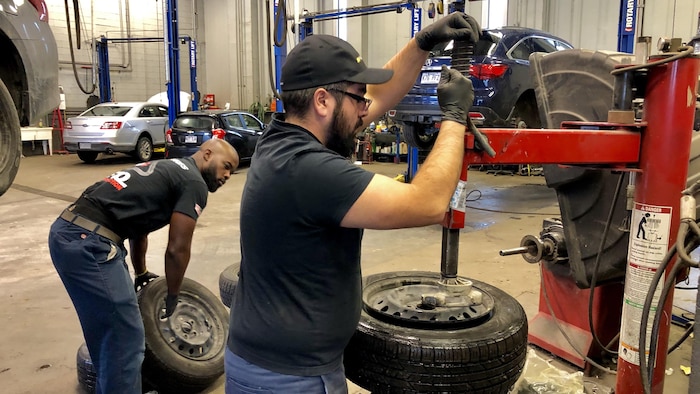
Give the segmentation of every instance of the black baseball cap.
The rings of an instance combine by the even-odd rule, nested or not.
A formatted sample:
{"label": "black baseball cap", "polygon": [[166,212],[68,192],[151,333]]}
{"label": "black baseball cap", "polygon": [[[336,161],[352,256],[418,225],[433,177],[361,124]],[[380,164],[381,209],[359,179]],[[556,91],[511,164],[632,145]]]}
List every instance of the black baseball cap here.
{"label": "black baseball cap", "polygon": [[381,84],[390,80],[393,74],[393,70],[373,68],[368,68],[356,50],[346,41],[334,36],[315,34],[306,38],[290,51],[282,68],[281,81],[281,91],[290,91],[311,88],[344,81],[366,84]]}

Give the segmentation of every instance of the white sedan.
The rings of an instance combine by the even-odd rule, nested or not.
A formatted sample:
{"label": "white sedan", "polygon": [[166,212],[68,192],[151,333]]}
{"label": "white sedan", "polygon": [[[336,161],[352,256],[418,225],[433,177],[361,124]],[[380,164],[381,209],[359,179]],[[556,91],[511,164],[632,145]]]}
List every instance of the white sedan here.
{"label": "white sedan", "polygon": [[144,102],[112,102],[98,104],[77,116],[67,120],[63,136],[64,148],[70,152],[76,152],[81,160],[87,163],[94,163],[99,153],[111,154],[118,152],[131,154],[140,161],[147,161],[152,158],[154,147],[160,147],[165,146],[165,131],[168,124],[168,108],[164,104]]}

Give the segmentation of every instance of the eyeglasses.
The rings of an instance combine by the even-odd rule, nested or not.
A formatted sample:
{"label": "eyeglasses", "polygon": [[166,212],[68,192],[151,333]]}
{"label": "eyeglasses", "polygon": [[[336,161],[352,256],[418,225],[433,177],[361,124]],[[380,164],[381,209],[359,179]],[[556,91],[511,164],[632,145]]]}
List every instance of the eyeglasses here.
{"label": "eyeglasses", "polygon": [[363,110],[367,110],[371,104],[373,100],[365,98],[365,97],[352,93],[343,90],[332,88],[331,88],[327,90],[334,91],[344,94],[345,95],[346,95],[354,100],[359,104],[363,104],[364,105]]}

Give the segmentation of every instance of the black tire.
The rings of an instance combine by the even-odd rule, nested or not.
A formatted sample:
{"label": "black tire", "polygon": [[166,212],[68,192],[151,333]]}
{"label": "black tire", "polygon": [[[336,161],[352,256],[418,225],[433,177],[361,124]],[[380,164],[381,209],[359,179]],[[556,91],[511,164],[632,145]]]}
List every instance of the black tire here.
{"label": "black tire", "polygon": [[96,373],[86,344],[84,342],[78,349],[76,358],[77,366],[77,377],[80,388],[86,393],[91,394],[95,392],[96,386]]}
{"label": "black tire", "polygon": [[[344,361],[347,379],[374,393],[507,393],[517,380],[523,370],[527,353],[527,319],[522,306],[512,297],[501,290],[480,281],[472,280],[474,287],[492,296],[495,302],[491,316],[480,324],[464,328],[408,328],[377,319],[363,310],[358,328],[345,350]],[[414,282],[420,278],[440,279],[440,273],[424,272],[389,272],[366,277],[363,281],[365,286],[376,281],[392,278]]]}
{"label": "black tire", "polygon": [[403,131],[405,140],[409,145],[422,150],[430,150],[434,144],[438,134],[438,132],[430,133],[426,133],[426,125],[418,123],[403,123]]}
{"label": "black tire", "polygon": [[77,154],[79,158],[79,159],[88,164],[91,164],[95,162],[99,153],[98,152],[88,151],[78,151]]}
{"label": "black tire", "polygon": [[141,136],[137,141],[135,149],[134,155],[138,161],[142,162],[146,162],[151,160],[153,156],[153,144],[151,140],[148,136]]}
{"label": "black tire", "polygon": [[172,316],[166,319],[161,319],[165,306],[164,299],[167,293],[167,284],[164,276],[152,281],[137,294],[146,335],[146,348],[142,371],[143,380],[160,392],[173,393],[197,393],[208,387],[224,373],[224,357],[228,332],[228,313],[217,297],[202,285],[188,278],[184,278],[179,295],[179,303]]}
{"label": "black tire", "polygon": [[537,129],[542,128],[542,123],[540,119],[539,112],[534,94],[521,98],[516,104],[513,115],[514,127],[519,128]]}
{"label": "black tire", "polygon": [[[83,343],[79,348],[76,356],[77,362],[77,374],[79,386],[82,391],[87,394],[93,394],[96,390],[96,372],[89,353],[86,343]],[[142,392],[145,393],[151,392],[152,388],[144,382],[142,382]]]}
{"label": "black tire", "polygon": [[22,147],[20,123],[13,99],[4,83],[0,79],[0,197],[8,190],[16,176],[19,167]]}
{"label": "black tire", "polygon": [[219,285],[220,297],[222,302],[225,306],[230,308],[231,303],[239,277],[240,269],[240,263],[236,263],[229,266],[222,271],[219,277]]}

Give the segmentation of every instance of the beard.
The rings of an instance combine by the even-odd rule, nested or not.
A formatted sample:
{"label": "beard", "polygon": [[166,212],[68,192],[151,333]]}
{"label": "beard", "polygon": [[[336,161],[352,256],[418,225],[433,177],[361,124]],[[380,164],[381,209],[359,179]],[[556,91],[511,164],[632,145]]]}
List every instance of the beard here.
{"label": "beard", "polygon": [[209,191],[213,193],[221,186],[217,178],[216,169],[215,165],[212,162],[205,170],[202,174],[204,180],[206,184]]}
{"label": "beard", "polygon": [[350,158],[355,148],[355,139],[356,131],[362,124],[362,120],[358,118],[356,123],[353,127],[341,111],[339,106],[335,108],[333,115],[333,120],[330,126],[329,132],[329,136],[326,147],[342,156],[346,158]]}

